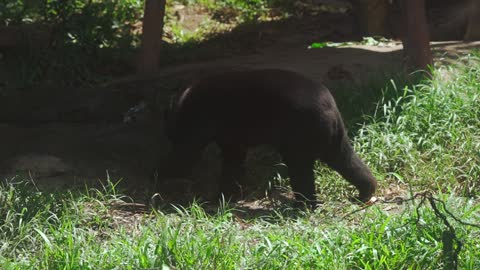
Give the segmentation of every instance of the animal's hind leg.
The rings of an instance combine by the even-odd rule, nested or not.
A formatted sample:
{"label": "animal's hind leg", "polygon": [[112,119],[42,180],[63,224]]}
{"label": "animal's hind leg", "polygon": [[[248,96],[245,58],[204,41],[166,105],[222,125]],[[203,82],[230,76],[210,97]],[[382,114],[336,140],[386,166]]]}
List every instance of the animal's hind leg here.
{"label": "animal's hind leg", "polygon": [[220,195],[222,194],[226,199],[233,198],[237,198],[241,196],[241,191],[240,184],[244,176],[245,172],[245,161],[247,152],[246,148],[241,146],[230,144],[219,144],[222,152],[222,170],[220,182]]}
{"label": "animal's hind leg", "polygon": [[309,206],[314,206],[316,201],[315,196],[314,174],[313,170],[315,158],[309,155],[304,152],[299,151],[299,153],[295,154],[282,153],[282,157],[288,168],[288,172],[290,179],[290,183],[293,191],[294,191],[296,200],[299,201],[306,202]]}

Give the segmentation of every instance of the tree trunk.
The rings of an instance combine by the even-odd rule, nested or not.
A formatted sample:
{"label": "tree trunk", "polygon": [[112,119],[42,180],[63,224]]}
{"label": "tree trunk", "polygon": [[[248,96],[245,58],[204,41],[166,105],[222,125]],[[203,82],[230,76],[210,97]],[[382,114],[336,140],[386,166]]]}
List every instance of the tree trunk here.
{"label": "tree trunk", "polygon": [[407,67],[416,70],[423,70],[427,71],[429,66],[433,64],[429,41],[429,35],[425,9],[425,0],[401,0],[401,7],[402,17],[406,30],[405,35],[402,40]]}
{"label": "tree trunk", "polygon": [[468,6],[469,6],[468,10],[469,10],[467,27],[466,32],[464,38],[467,41],[480,40],[480,0],[470,0]]}
{"label": "tree trunk", "polygon": [[138,65],[138,71],[141,73],[148,73],[153,72],[158,69],[158,62],[160,54],[160,50],[163,33],[164,20],[166,0],[146,0],[145,3],[144,16],[142,30],[141,49],[141,53]]}

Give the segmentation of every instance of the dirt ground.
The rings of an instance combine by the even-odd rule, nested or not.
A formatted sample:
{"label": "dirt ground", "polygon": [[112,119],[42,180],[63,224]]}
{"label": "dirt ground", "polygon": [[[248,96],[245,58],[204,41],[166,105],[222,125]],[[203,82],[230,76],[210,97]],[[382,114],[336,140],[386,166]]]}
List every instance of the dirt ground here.
{"label": "dirt ground", "polygon": [[[339,81],[357,83],[379,72],[402,70],[402,57],[401,44],[395,43],[368,45],[354,45],[335,48],[307,49],[312,41],[327,40],[342,33],[342,39],[348,40],[348,31],[343,28],[328,27],[328,31],[313,28],[310,24],[302,27],[289,27],[283,31],[275,29],[268,33],[268,43],[258,47],[254,51],[236,52],[232,55],[211,60],[165,66],[156,74],[147,78],[127,77],[97,89],[58,91],[53,95],[4,96],[0,102],[2,109],[0,127],[0,178],[11,179],[16,175],[23,175],[33,179],[40,188],[54,189],[97,184],[109,178],[114,182],[122,178],[121,186],[128,194],[136,197],[149,196],[154,189],[161,192],[162,188],[153,188],[154,168],[163,161],[169,145],[162,132],[161,119],[154,118],[131,125],[125,125],[122,121],[122,114],[146,97],[143,93],[165,93],[161,95],[165,97],[193,79],[212,72],[219,72],[227,69],[272,67],[297,71],[317,81],[329,85]],[[480,43],[445,42],[433,44],[436,62],[448,61],[472,48],[480,48]],[[160,103],[166,103],[165,99],[160,98]],[[202,187],[208,190],[212,184]],[[190,185],[186,181],[185,190]],[[207,160],[204,166],[210,166]]]}

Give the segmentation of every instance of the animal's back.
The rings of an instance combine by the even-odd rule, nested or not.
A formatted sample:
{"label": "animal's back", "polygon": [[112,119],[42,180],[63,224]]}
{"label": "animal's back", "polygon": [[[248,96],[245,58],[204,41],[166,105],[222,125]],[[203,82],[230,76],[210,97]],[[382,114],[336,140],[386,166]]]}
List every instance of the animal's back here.
{"label": "animal's back", "polygon": [[[325,135],[323,131],[328,131],[329,126],[338,125],[338,112],[334,101],[328,89],[295,72],[272,69],[228,73],[207,77],[196,83],[183,93],[178,102],[178,121],[192,130],[207,130],[216,135],[241,137],[252,143],[262,143],[266,140],[270,142],[275,139],[282,140],[282,131],[293,131],[304,137],[313,136],[317,138]],[[292,139],[293,134],[288,134],[288,140]]]}
{"label": "animal's back", "polygon": [[205,78],[192,85],[188,98],[192,100],[202,99],[202,102],[213,106],[221,104],[230,105],[249,103],[253,105],[260,103],[266,105],[264,102],[271,101],[275,101],[275,104],[282,105],[294,104],[297,107],[302,106],[306,108],[313,105],[321,93],[328,93],[327,89],[321,85],[317,84],[310,79],[296,72],[276,69],[261,69],[255,70],[229,72],[218,75],[214,75]]}

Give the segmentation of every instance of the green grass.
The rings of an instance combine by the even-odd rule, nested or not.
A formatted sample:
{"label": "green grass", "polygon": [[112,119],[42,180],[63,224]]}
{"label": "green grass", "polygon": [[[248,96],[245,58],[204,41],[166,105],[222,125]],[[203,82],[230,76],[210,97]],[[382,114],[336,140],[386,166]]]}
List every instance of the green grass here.
{"label": "green grass", "polygon": [[[467,65],[455,68],[445,67],[435,71],[437,80],[429,81],[410,88],[397,89],[398,94],[396,99],[385,101],[380,104],[375,114],[367,120],[368,124],[361,128],[355,140],[355,145],[367,160],[383,175],[396,175],[397,181],[423,188],[437,189],[442,191],[453,190],[464,196],[478,197],[480,189],[480,132],[480,110],[479,106],[480,84],[480,68],[477,57],[472,55]],[[445,75],[449,79],[442,79]]]}
{"label": "green grass", "polygon": [[[178,207],[168,210],[151,210],[141,213],[120,209],[129,199],[120,195],[115,184],[109,184],[100,190],[69,191],[54,193],[40,192],[31,182],[5,183],[0,187],[0,269],[442,269],[445,263],[443,234],[448,228],[440,215],[444,215],[455,230],[456,236],[462,244],[458,257],[459,269],[480,269],[480,228],[462,224],[447,214],[446,209],[460,219],[473,224],[480,224],[479,178],[480,170],[480,110],[478,101],[480,93],[480,67],[478,55],[471,55],[462,66],[437,68],[434,80],[417,83],[395,79],[386,86],[379,86],[374,80],[361,87],[372,88],[371,93],[354,99],[342,107],[348,123],[364,123],[352,131],[355,146],[363,158],[367,160],[380,180],[381,189],[378,195],[389,195],[387,187],[398,186],[409,196],[424,189],[432,191],[435,197],[446,203],[446,208],[437,202],[438,214],[427,201],[422,205],[420,198],[399,204],[380,203],[365,209],[345,201],[346,197],[353,194],[353,189],[335,173],[321,166],[317,168],[317,188],[319,197],[326,202],[315,213],[291,209],[284,205],[259,216],[248,217],[224,203],[218,209],[196,203],[186,208]],[[371,114],[362,119],[356,118],[355,112],[361,109]],[[378,105],[372,107],[371,101],[382,92],[383,98]]]}
{"label": "green grass", "polygon": [[[98,191],[81,195],[50,196],[36,192],[33,186],[22,184],[11,184],[2,187],[1,194],[4,204],[2,209],[0,263],[2,269],[154,269],[168,266],[172,269],[438,269],[442,264],[442,246],[440,236],[445,227],[429,207],[420,207],[418,223],[414,204],[408,202],[399,213],[386,211],[377,206],[343,217],[356,206],[333,203],[329,203],[324,206],[325,211],[312,213],[297,213],[297,217],[291,217],[281,212],[273,212],[267,216],[251,219],[239,220],[234,209],[222,208],[216,213],[207,213],[197,203],[186,209],[178,207],[176,212],[169,214],[158,212],[135,216],[130,212],[121,213],[113,211],[112,205],[121,198],[112,191]],[[462,269],[476,269],[480,268],[479,230],[453,223],[457,228],[457,235],[464,243],[459,260]],[[448,206],[464,220],[478,223],[480,206],[473,201],[442,195]]]}

